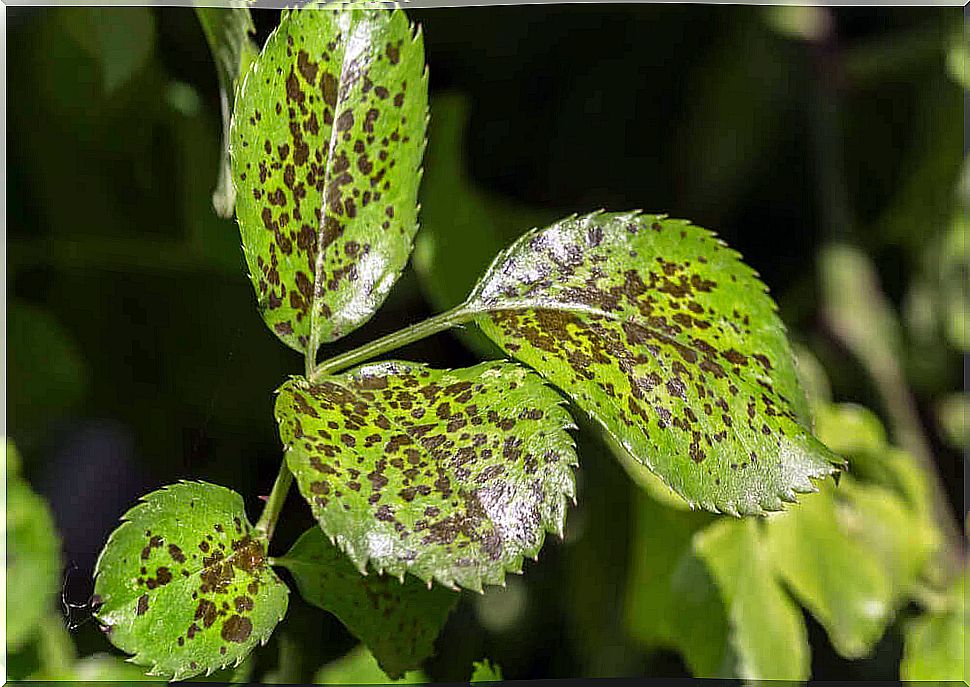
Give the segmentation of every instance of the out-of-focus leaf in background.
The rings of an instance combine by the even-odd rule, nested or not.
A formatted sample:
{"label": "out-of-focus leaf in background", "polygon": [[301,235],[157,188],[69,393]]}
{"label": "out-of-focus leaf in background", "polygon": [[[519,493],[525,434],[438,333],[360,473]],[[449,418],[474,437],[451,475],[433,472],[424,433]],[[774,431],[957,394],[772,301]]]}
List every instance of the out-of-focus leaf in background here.
{"label": "out-of-focus leaf in background", "polygon": [[731,676],[728,617],[715,581],[705,564],[691,545],[694,534],[716,521],[715,516],[706,513],[675,510],[662,505],[640,491],[635,498],[635,530],[630,549],[631,565],[626,586],[626,624],[632,636],[646,647],[674,649],[682,653],[691,672],[697,676]]}
{"label": "out-of-focus leaf in background", "polygon": [[8,347],[7,368],[7,418],[9,430],[20,436],[30,435],[34,438],[53,419],[73,409],[83,398],[87,389],[89,370],[86,361],[69,331],[46,309],[18,299],[7,302],[6,333],[9,341],[19,344]]}
{"label": "out-of-focus leaf in background", "polygon": [[905,628],[905,648],[900,670],[900,679],[914,681],[966,681],[970,673],[967,663],[967,632],[970,625],[966,600],[967,573],[953,583],[941,607],[910,621]]}
{"label": "out-of-focus leaf in background", "polygon": [[427,677],[420,671],[410,671],[398,680],[391,679],[383,672],[374,658],[362,644],[344,656],[323,666],[314,676],[314,683],[319,684],[415,684],[428,682]]}
{"label": "out-of-focus leaf in background", "polygon": [[915,526],[912,514],[902,499],[882,487],[862,484],[844,475],[837,488],[828,483],[820,493],[806,497],[796,517],[786,513],[771,517],[765,531],[773,565],[794,595],[825,627],[834,646],[844,657],[857,658],[868,655],[881,637],[894,614],[912,590],[929,554],[938,544],[938,536],[932,528]]}
{"label": "out-of-focus leaf in background", "polygon": [[697,555],[706,563],[719,589],[727,611],[730,644],[735,660],[730,673],[720,673],[722,677],[740,677],[746,680],[803,680],[809,677],[810,650],[805,626],[800,612],[774,575],[771,557],[759,520],[750,518],[737,521],[722,519],[697,534],[693,540]]}
{"label": "out-of-focus leaf in background", "polygon": [[128,81],[132,75],[144,66],[155,47],[155,18],[149,7],[132,7],[121,9],[108,6],[87,8],[80,10],[75,8],[62,10],[58,17],[68,36],[97,63],[101,76],[104,93],[109,95]]}
{"label": "out-of-focus leaf in background", "polygon": [[[7,556],[5,572],[6,590],[6,648],[11,654],[22,647],[38,629],[41,619],[51,611],[59,587],[60,567],[60,544],[51,513],[47,505],[16,472],[10,471],[7,478],[7,505],[5,525]],[[8,468],[19,463],[14,445],[8,438],[6,445]]]}

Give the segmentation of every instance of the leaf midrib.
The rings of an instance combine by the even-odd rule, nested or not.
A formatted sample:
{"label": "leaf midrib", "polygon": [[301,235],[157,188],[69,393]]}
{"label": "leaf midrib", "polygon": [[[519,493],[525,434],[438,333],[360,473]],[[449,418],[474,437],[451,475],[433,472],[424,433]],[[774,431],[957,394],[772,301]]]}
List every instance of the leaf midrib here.
{"label": "leaf midrib", "polygon": [[[337,42],[341,52],[341,62],[337,82],[337,97],[334,106],[325,169],[323,193],[320,199],[321,205],[321,215],[317,233],[317,253],[314,263],[315,270],[313,288],[310,301],[310,327],[308,347],[306,353],[308,374],[316,360],[316,356],[320,343],[318,320],[318,296],[322,296],[324,283],[325,249],[323,243],[325,222],[330,215],[330,211],[327,200],[327,195],[333,173],[333,166],[335,158],[335,148],[339,142],[338,126],[338,110],[345,101],[340,96],[347,67],[348,48],[361,24],[356,18],[355,14],[352,10],[347,13],[350,18],[349,26],[345,36]],[[339,17],[337,23],[339,28]]]}

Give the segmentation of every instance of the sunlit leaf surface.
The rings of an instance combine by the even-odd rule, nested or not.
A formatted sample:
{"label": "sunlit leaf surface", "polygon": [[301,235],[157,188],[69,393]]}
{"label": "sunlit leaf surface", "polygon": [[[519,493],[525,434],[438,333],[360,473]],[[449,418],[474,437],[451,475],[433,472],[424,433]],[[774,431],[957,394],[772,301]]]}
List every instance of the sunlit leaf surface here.
{"label": "sunlit leaf surface", "polygon": [[643,466],[653,471],[688,502],[712,510],[741,514],[778,510],[798,492],[814,491],[811,479],[833,474],[841,462],[806,430],[807,411],[783,327],[770,297],[754,272],[712,234],[685,221],[635,213],[598,213],[564,220],[545,229],[531,231],[498,257],[470,297],[469,307],[485,311],[478,323],[507,353],[533,367],[597,420]]}
{"label": "sunlit leaf surface", "polygon": [[423,660],[433,653],[434,643],[450,612],[458,600],[458,593],[439,587],[431,589],[415,578],[408,575],[404,583],[392,576],[372,574],[362,575],[343,552],[330,542],[320,528],[313,528],[300,537],[285,557],[276,561],[292,572],[304,600],[336,615],[368,648],[389,676],[400,679],[406,671],[418,668]]}
{"label": "sunlit leaf surface", "polygon": [[427,114],[427,81],[422,40],[400,11],[323,10],[311,8],[285,14],[242,84],[235,103],[231,136],[231,158],[237,197],[237,215],[250,274],[264,320],[285,344],[302,351],[315,343],[335,340],[368,320],[383,301],[407,261],[417,226],[417,196]]}
{"label": "sunlit leaf surface", "polygon": [[723,520],[710,526],[695,536],[694,545],[698,554],[710,570],[720,590],[727,612],[730,629],[730,645],[734,655],[734,665],[716,677],[738,677],[748,680],[804,680],[809,677],[810,661],[807,633],[801,613],[774,576],[769,554],[760,531],[761,524],[756,518],[738,521]]}
{"label": "sunlit leaf surface", "polygon": [[506,571],[520,571],[524,556],[537,556],[547,531],[562,533],[567,498],[573,495],[572,467],[577,461],[567,429],[572,426],[568,413],[560,406],[561,399],[533,373],[510,363],[486,363],[460,370],[435,370],[416,363],[386,362],[367,366],[311,384],[297,377],[281,388],[276,408],[288,464],[320,524],[362,571],[370,560],[375,569],[399,576],[409,571],[423,580],[480,590],[482,583],[501,584]]}
{"label": "sunlit leaf surface", "polygon": [[241,496],[230,490],[201,482],[182,482],[151,493],[125,514],[122,525],[113,532],[97,563],[95,592],[101,605],[96,615],[114,646],[132,655],[132,662],[152,668],[148,673],[182,679],[240,663],[257,644],[265,642],[287,609],[288,589],[275,575],[266,561],[266,543],[247,521]]}

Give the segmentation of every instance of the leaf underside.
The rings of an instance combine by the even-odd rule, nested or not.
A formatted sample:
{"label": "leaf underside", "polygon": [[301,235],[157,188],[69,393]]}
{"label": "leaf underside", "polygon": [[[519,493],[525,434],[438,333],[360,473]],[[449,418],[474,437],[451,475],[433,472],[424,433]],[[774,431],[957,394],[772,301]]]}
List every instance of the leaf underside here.
{"label": "leaf underside", "polygon": [[235,205],[235,192],[228,152],[231,121],[231,109],[241,76],[245,74],[258,54],[258,49],[250,36],[256,32],[249,9],[245,6],[233,7],[196,7],[195,10],[212,53],[219,81],[221,107],[223,123],[223,158],[220,163],[217,183],[212,195],[213,208],[220,217],[231,218]]}
{"label": "leaf underside", "polygon": [[369,560],[375,569],[402,577],[407,571],[425,581],[480,590],[483,583],[500,584],[507,571],[520,571],[524,556],[537,556],[547,530],[562,534],[566,501],[574,492],[572,468],[577,462],[568,429],[573,426],[559,396],[532,373],[514,364],[493,362],[455,371],[437,370],[415,363],[389,362],[371,365],[312,384],[298,377],[282,386],[275,408],[289,467],[324,532],[334,539],[363,572]]}
{"label": "leaf underside", "polygon": [[346,555],[330,542],[320,528],[313,528],[305,533],[279,562],[293,574],[304,599],[338,617],[345,626],[366,645],[386,673],[393,678],[401,678],[407,671],[419,668],[421,662],[433,653],[435,640],[459,597],[455,592],[442,588],[429,589],[417,579],[409,576],[404,583],[394,577],[372,574],[362,576]]}
{"label": "leaf underside", "polygon": [[96,616],[113,645],[132,655],[131,662],[150,667],[149,675],[162,675],[179,680],[241,663],[256,645],[265,642],[287,609],[288,589],[271,570],[266,559],[266,543],[247,522],[241,497],[229,489],[201,482],[181,482],[151,493],[125,514],[122,524],[113,532],[97,563],[95,593],[101,604]]}
{"label": "leaf underside", "polygon": [[483,331],[513,357],[529,365],[571,397],[642,465],[654,472],[690,504],[730,514],[751,514],[782,509],[782,501],[794,502],[796,493],[816,490],[810,479],[833,474],[842,462],[807,431],[807,405],[799,386],[782,322],[756,273],[710,232],[680,220],[629,212],[573,216],[544,229],[529,232],[498,257],[469,298],[469,307],[483,312],[477,320]]}
{"label": "leaf underside", "polygon": [[246,77],[235,102],[230,147],[238,218],[245,255],[263,319],[284,343],[304,352],[312,341],[334,341],[366,322],[380,306],[407,261],[417,226],[417,195],[427,116],[427,82],[422,37],[412,31],[402,11],[341,11],[312,8],[286,13]]}

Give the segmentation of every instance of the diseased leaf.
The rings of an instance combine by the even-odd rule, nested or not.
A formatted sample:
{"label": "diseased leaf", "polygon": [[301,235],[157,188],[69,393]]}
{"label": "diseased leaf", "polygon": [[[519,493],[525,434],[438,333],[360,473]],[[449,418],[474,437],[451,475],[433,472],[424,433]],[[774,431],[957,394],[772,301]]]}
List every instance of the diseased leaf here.
{"label": "diseased leaf", "polygon": [[404,583],[393,577],[378,575],[361,575],[345,554],[327,540],[320,528],[314,528],[305,532],[285,556],[275,561],[291,571],[304,599],[338,617],[349,630],[365,644],[387,674],[394,678],[401,678],[406,671],[418,668],[423,660],[433,653],[435,640],[460,595],[443,588],[430,589],[413,577],[408,577]]}
{"label": "diseased leaf", "polygon": [[947,596],[946,607],[915,619],[905,628],[905,641],[903,658],[900,667],[900,678],[907,681],[926,680],[949,681],[966,683],[970,673],[966,665],[967,647],[967,628],[970,622],[965,601],[966,573],[955,583]]}
{"label": "diseased leaf", "polygon": [[96,615],[114,646],[133,655],[131,662],[150,667],[149,674],[182,679],[240,663],[258,643],[264,643],[286,611],[288,590],[268,566],[265,541],[247,521],[242,498],[231,490],[201,482],[180,482],[149,494],[123,516],[123,524],[112,533],[97,563],[95,593],[102,604]]}
{"label": "diseased leaf", "polygon": [[794,595],[825,627],[835,649],[847,658],[859,658],[870,653],[912,588],[939,540],[935,530],[916,519],[903,499],[881,486],[861,483],[845,475],[838,486],[825,485],[820,493],[806,497],[796,510],[771,516],[765,528],[766,541],[775,568]]}
{"label": "diseased leaf", "polygon": [[730,627],[730,642],[737,662],[730,674],[720,677],[738,677],[748,680],[807,680],[810,669],[810,653],[805,625],[800,612],[775,579],[768,553],[760,531],[761,523],[753,518],[739,521],[723,520],[710,526],[695,536],[694,545],[698,554],[711,571],[727,608]]}
{"label": "diseased leaf", "polygon": [[784,328],[758,276],[712,234],[685,221],[631,212],[575,216],[524,236],[498,257],[470,297],[467,308],[484,312],[477,322],[508,354],[532,366],[598,421],[638,462],[655,473],[691,504],[736,515],[782,509],[782,501],[795,501],[795,493],[816,490],[810,479],[833,474],[842,461],[817,441],[805,427],[808,421],[807,405],[797,379]]}
{"label": "diseased leaf", "polygon": [[301,351],[341,337],[367,321],[381,304],[408,259],[417,226],[417,197],[427,115],[427,84],[422,37],[414,33],[402,11],[323,10],[312,8],[286,13],[243,82],[234,107],[230,149],[242,241],[259,307],[268,326],[288,345]]}
{"label": "diseased leaf", "polygon": [[473,669],[470,682],[501,682],[503,679],[502,672],[499,666],[493,663],[486,658],[480,661],[473,662]]}
{"label": "diseased leaf", "polygon": [[[7,507],[5,524],[7,547],[6,574],[6,645],[8,653],[12,653],[22,647],[33,635],[41,619],[51,608],[59,587],[60,565],[60,544],[51,513],[45,501],[32,490],[24,480],[12,475],[6,489]],[[13,444],[7,441],[8,460],[17,453]]]}
{"label": "diseased leaf", "polygon": [[229,154],[229,138],[233,103],[241,77],[246,74],[259,51],[251,36],[256,31],[248,7],[244,5],[237,7],[196,7],[195,10],[213,56],[219,81],[221,110],[223,123],[222,160],[215,189],[212,194],[212,205],[218,215],[224,218],[231,217],[234,209],[236,193],[233,183]]}
{"label": "diseased leaf", "polygon": [[314,677],[314,683],[319,684],[412,684],[428,683],[428,678],[420,671],[410,671],[402,679],[396,680],[389,678],[381,669],[376,660],[363,645],[359,645],[344,656],[323,666]]}
{"label": "diseased leaf", "polygon": [[567,498],[575,493],[571,468],[577,461],[567,429],[573,426],[559,396],[531,372],[510,363],[493,362],[455,371],[437,370],[415,363],[387,362],[369,365],[312,384],[299,377],[281,387],[275,410],[289,466],[323,531],[334,538],[362,572],[370,560],[375,568],[401,577],[407,571],[425,581],[480,590],[482,584],[501,584],[506,571],[520,571],[525,556],[537,556],[547,531],[562,533]]}

